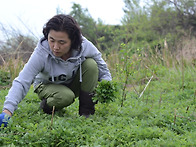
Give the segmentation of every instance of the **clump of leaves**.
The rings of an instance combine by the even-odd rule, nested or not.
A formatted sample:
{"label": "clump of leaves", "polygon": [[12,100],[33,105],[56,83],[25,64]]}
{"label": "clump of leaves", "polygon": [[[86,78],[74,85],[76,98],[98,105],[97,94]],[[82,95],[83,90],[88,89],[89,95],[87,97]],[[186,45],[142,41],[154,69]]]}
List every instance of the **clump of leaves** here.
{"label": "clump of leaves", "polygon": [[93,101],[97,101],[101,103],[107,103],[115,101],[117,92],[118,92],[117,83],[113,81],[109,81],[103,80],[100,82],[98,82],[98,85],[95,90],[95,97],[93,97]]}
{"label": "clump of leaves", "polygon": [[9,72],[8,72],[4,70],[1,70],[0,68],[0,86],[4,86],[10,84],[10,76]]}

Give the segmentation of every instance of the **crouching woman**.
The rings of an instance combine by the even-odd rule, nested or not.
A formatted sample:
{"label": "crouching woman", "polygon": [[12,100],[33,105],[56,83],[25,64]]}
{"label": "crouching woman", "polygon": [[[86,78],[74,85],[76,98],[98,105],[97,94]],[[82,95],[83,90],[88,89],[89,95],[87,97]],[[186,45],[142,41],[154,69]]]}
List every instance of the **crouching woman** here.
{"label": "crouching woman", "polygon": [[96,87],[98,81],[105,80],[112,81],[111,75],[104,60],[102,58],[101,54],[95,46],[82,35],[79,26],[75,20],[70,15],[59,14],[51,18],[45,25],[43,29],[43,33],[44,37],[40,39],[38,44],[27,63],[25,65],[23,69],[19,74],[17,78],[15,78],[9,91],[4,103],[3,111],[0,115],[0,125],[3,124],[6,126],[9,119],[17,108],[18,105],[26,95],[29,90],[32,83],[34,84],[34,90],[38,95],[41,100],[40,106],[45,113],[52,114],[52,108],[54,105],[57,111],[72,104],[75,98],[79,96],[79,115],[87,117],[95,113],[95,104],[92,100],[94,88]]}

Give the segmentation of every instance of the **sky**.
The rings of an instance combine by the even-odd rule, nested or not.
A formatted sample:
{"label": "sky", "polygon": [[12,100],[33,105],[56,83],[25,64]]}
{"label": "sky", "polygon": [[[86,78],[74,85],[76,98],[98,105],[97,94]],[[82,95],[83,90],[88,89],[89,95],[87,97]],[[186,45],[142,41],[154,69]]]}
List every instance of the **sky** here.
{"label": "sky", "polygon": [[[99,17],[105,24],[120,24],[121,20],[124,15],[123,8],[124,8],[124,4],[123,0],[1,0],[0,9],[0,29],[2,25],[2,23],[6,30],[7,29],[11,27],[17,30],[23,31],[21,32],[29,33],[37,37],[41,35],[43,26],[49,19],[55,15],[56,15],[56,9],[60,7],[60,10],[66,14],[70,14],[68,13],[72,10],[71,6],[72,8],[73,3],[81,4],[82,8],[87,8],[90,14],[93,18],[93,19],[97,21]],[[3,38],[2,32],[0,32],[0,40],[4,39]]]}

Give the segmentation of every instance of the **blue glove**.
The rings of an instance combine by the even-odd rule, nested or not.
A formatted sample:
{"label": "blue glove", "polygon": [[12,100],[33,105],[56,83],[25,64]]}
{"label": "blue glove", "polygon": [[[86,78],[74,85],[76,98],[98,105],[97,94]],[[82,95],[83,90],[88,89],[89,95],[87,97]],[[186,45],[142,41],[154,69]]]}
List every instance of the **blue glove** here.
{"label": "blue glove", "polygon": [[3,127],[7,127],[8,121],[10,118],[11,117],[7,114],[3,112],[0,114],[0,128],[2,126]]}

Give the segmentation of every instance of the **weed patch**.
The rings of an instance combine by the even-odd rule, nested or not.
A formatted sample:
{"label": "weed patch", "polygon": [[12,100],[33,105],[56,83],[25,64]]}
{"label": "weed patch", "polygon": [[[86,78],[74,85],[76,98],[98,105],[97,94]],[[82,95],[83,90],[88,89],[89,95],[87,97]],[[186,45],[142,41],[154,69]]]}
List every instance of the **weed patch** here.
{"label": "weed patch", "polygon": [[[183,80],[181,69],[173,68],[167,68],[164,66],[146,66],[146,68],[140,68],[138,63],[131,65],[132,70],[124,69],[128,72],[122,72],[122,81],[118,80],[118,87],[116,83],[104,82],[100,83],[95,100],[98,100],[98,104],[94,105],[96,110],[95,114],[87,119],[79,116],[78,111],[79,102],[78,99],[70,106],[60,111],[55,112],[53,119],[53,124],[51,125],[52,116],[44,113],[39,107],[40,103],[40,100],[34,92],[32,87],[24,99],[18,106],[18,109],[15,111],[7,128],[2,129],[0,133],[0,146],[61,146],[65,147],[88,146],[147,146],[196,146],[196,98],[195,75],[195,67],[184,67],[183,76]],[[5,98],[9,90],[5,89],[0,91],[0,105],[2,109]],[[118,74],[120,74],[121,67],[117,67]],[[137,72],[132,72],[133,69]],[[122,82],[128,82],[125,84]],[[141,92],[143,93],[141,97]]]}

